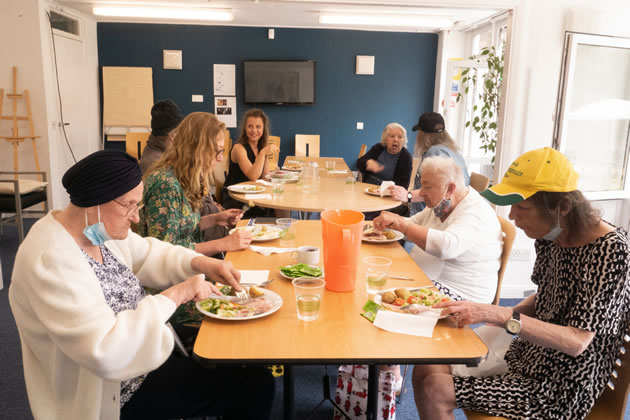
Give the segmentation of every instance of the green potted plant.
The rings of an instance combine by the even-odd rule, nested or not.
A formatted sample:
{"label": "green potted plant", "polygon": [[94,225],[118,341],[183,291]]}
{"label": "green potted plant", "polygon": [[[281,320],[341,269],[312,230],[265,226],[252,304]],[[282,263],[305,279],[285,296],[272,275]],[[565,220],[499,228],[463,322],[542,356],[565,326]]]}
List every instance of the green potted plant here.
{"label": "green potted plant", "polygon": [[479,135],[481,142],[481,149],[492,154],[492,162],[494,163],[497,133],[497,123],[500,107],[500,94],[504,65],[503,54],[498,54],[494,46],[483,48],[478,56],[473,56],[469,58],[485,66],[479,68],[471,67],[462,71],[461,88],[457,96],[457,102],[470,92],[477,92],[477,98],[474,97],[471,118],[465,123],[465,127],[470,127]]}

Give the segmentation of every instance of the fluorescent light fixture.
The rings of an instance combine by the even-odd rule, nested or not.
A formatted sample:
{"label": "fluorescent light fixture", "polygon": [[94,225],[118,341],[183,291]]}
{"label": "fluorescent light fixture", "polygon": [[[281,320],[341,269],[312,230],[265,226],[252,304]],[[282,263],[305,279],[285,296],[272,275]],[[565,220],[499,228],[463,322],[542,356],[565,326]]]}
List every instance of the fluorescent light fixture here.
{"label": "fluorescent light fixture", "polygon": [[170,19],[189,20],[226,21],[231,21],[234,17],[230,9],[183,8],[177,7],[149,7],[105,6],[103,7],[93,7],[93,14],[101,16],[120,17],[143,18]]}
{"label": "fluorescent light fixture", "polygon": [[363,14],[359,15],[353,14],[320,14],[319,20],[320,24],[370,25],[373,26],[398,26],[428,28],[449,28],[453,26],[453,18],[449,16],[427,15],[407,15],[385,14]]}

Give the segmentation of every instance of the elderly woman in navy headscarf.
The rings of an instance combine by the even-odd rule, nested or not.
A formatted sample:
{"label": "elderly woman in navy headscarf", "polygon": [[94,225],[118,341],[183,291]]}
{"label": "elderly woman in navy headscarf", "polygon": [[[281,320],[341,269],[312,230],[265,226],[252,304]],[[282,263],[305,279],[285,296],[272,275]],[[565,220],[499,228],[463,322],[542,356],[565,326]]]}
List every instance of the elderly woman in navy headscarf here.
{"label": "elderly woman in navy headscarf", "polygon": [[[122,152],[105,150],[93,153],[77,163],[64,174],[62,182],[70,197],[70,203],[64,210],[54,210],[35,224],[18,250],[9,293],[10,303],[20,333],[26,386],[34,418],[60,419],[77,418],[172,418],[229,415],[235,418],[268,418],[274,391],[273,377],[263,368],[226,367],[214,370],[201,369],[192,359],[171,357],[175,339],[165,322],[180,304],[220,292],[204,276],[240,290],[238,273],[231,263],[203,256],[192,251],[151,238],[143,238],[129,230],[132,221],[137,223],[143,188],[140,168],[136,159]],[[142,285],[165,290],[160,295],[146,296]],[[252,404],[239,404],[245,394]]]}

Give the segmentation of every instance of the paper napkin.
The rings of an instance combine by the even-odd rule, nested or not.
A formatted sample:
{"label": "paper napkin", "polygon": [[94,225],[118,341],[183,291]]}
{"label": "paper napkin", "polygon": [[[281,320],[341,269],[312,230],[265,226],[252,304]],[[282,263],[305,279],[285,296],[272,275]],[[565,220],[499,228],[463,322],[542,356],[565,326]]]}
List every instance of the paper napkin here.
{"label": "paper napkin", "polygon": [[246,283],[250,284],[259,285],[268,280],[269,276],[269,270],[239,270],[241,276],[240,283]]}
{"label": "paper napkin", "polygon": [[268,256],[272,254],[273,253],[283,253],[296,251],[297,248],[272,247],[249,245],[249,249],[256,252],[260,253],[263,255]]}
{"label": "paper napkin", "polygon": [[383,181],[380,187],[380,196],[382,197],[387,193],[390,186],[394,186],[396,184],[392,181]]}
{"label": "paper napkin", "polygon": [[399,313],[380,309],[377,313],[373,324],[378,327],[387,331],[422,337],[432,337],[433,331],[440,315],[438,312],[430,311],[423,312],[417,315]]}
{"label": "paper napkin", "polygon": [[267,199],[271,200],[272,198],[271,194],[245,194],[245,199],[250,200],[254,199],[257,200],[262,200]]}
{"label": "paper napkin", "polygon": [[268,181],[266,181],[262,179],[258,179],[257,178],[256,183],[262,184],[266,186],[272,186],[272,183]]}
{"label": "paper napkin", "polygon": [[333,174],[344,174],[348,172],[345,170],[329,170],[328,173]]}

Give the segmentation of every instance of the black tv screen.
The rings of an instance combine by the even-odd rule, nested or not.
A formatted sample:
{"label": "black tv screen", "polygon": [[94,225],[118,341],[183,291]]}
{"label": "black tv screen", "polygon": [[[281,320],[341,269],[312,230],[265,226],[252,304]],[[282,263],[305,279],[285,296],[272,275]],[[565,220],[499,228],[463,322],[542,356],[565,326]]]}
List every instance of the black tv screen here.
{"label": "black tv screen", "polygon": [[248,104],[315,104],[315,60],[291,61],[271,61],[247,60],[243,62],[244,84],[244,102]]}

